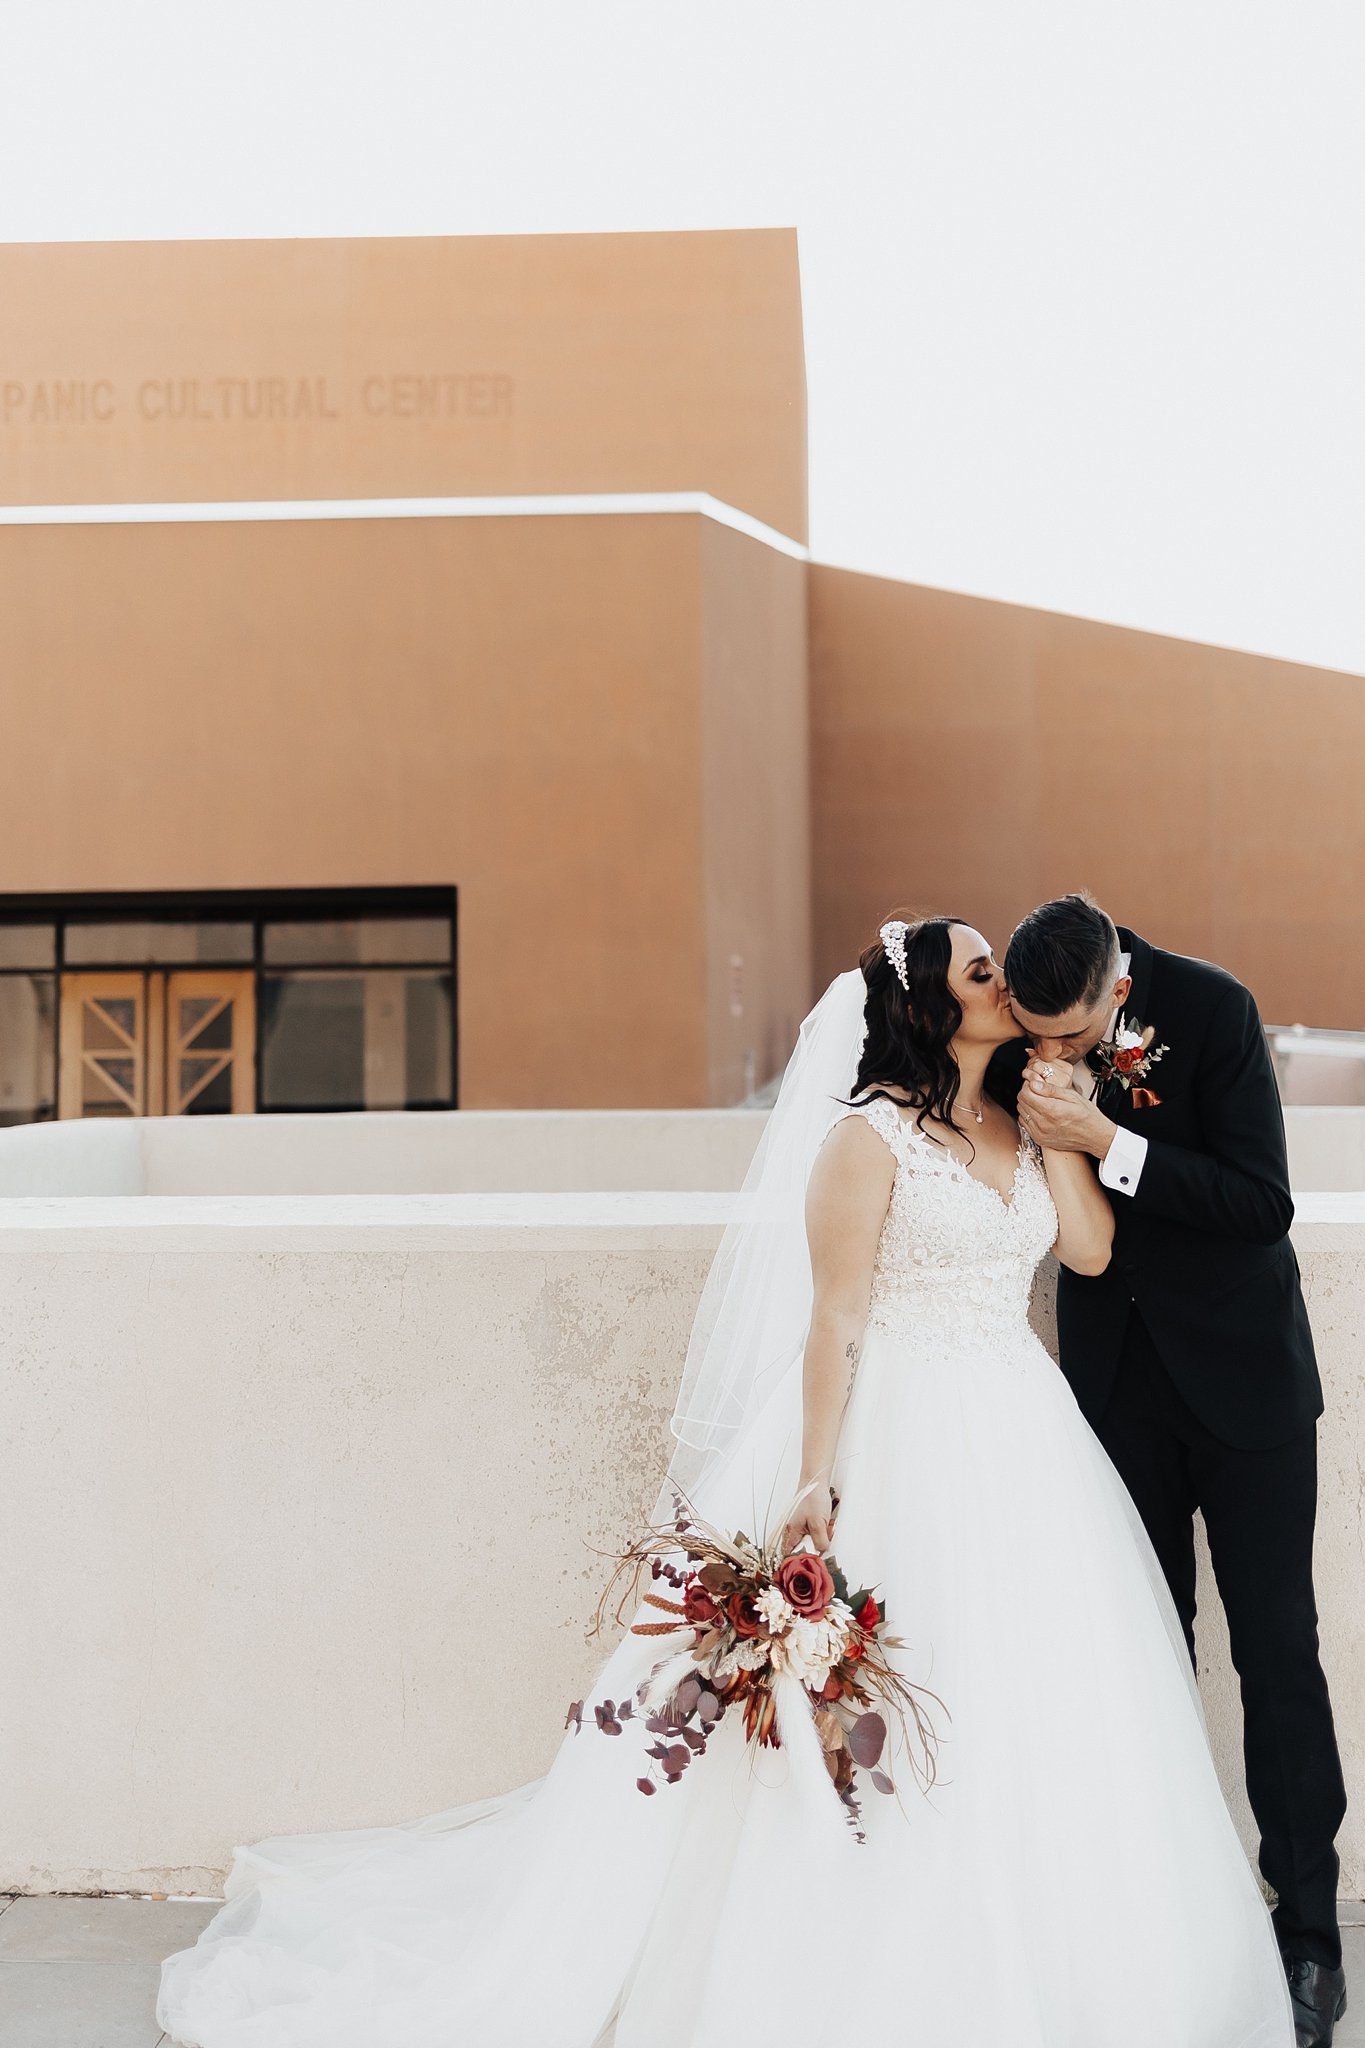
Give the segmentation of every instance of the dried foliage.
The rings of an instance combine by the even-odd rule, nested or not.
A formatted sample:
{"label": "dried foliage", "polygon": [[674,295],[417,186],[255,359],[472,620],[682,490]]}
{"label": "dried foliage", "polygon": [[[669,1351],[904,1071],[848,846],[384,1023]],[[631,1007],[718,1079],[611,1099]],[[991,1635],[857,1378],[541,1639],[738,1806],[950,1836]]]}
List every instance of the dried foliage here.
{"label": "dried foliage", "polygon": [[[650,1737],[650,1771],[636,1780],[642,1794],[653,1795],[657,1782],[676,1783],[730,1709],[741,1713],[748,1741],[758,1747],[780,1747],[775,1681],[784,1674],[800,1682],[831,1781],[859,1841],[865,1840],[858,1794],[859,1772],[881,1793],[896,1793],[885,1759],[888,1713],[896,1718],[914,1777],[926,1793],[936,1780],[937,1738],[926,1705],[944,1703],[897,1672],[887,1653],[909,1646],[886,1630],[886,1610],[870,1586],[851,1590],[836,1560],[807,1548],[784,1552],[780,1542],[793,1510],[775,1522],[778,1536],[755,1539],[741,1531],[730,1537],[700,1518],[677,1490],[672,1526],[650,1526],[620,1557],[599,1602],[591,1633],[601,1632],[615,1597],[614,1619],[620,1624],[635,1601],[631,1633],[674,1641],[629,1702],[601,1701],[591,1709],[599,1731],[615,1736],[627,1720],[639,1718]],[[583,1726],[583,1701],[570,1706],[565,1725]],[[639,1594],[646,1571],[652,1588]]]}

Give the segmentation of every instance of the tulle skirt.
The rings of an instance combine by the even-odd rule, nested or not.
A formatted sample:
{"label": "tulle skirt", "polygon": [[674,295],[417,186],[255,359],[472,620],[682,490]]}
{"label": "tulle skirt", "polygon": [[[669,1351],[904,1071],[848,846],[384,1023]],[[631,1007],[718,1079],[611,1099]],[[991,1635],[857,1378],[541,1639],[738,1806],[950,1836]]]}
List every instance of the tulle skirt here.
{"label": "tulle skirt", "polygon": [[[184,2048],[696,2048],[729,2038],[757,2048],[807,2048],[837,2038],[930,2048],[1294,2048],[1289,1998],[1268,1911],[1220,1795],[1182,1635],[1160,1571],[1130,1499],[1048,1355],[1022,1321],[994,1338],[869,1330],[840,1439],[834,1551],[853,1584],[877,1584],[906,1675],[937,1693],[938,1782],[927,1796],[893,1747],[897,1795],[863,1794],[864,1843],[855,1841],[804,1717],[788,1714],[783,1747],[752,1755],[731,1715],[677,1784],[642,1795],[644,1730],[567,1732],[546,1777],[498,1797],[382,1828],[276,1838],[236,1849],[222,1907],[194,1945],[163,1962],[156,2019]],[[736,1452],[695,1499],[701,1513],[752,1532],[795,1491],[801,1430],[798,1360]],[[626,1636],[600,1670],[588,1700],[627,1698],[660,1656],[658,1639]]]}

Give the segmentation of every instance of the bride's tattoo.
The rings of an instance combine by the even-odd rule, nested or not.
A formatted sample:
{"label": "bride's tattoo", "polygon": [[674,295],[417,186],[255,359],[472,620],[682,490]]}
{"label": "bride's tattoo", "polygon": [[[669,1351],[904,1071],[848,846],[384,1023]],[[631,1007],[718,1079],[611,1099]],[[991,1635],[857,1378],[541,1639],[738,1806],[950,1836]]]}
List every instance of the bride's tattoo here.
{"label": "bride's tattoo", "polygon": [[849,1377],[850,1383],[856,1373],[860,1355],[860,1349],[857,1341],[850,1341],[846,1346],[845,1355],[849,1365]]}

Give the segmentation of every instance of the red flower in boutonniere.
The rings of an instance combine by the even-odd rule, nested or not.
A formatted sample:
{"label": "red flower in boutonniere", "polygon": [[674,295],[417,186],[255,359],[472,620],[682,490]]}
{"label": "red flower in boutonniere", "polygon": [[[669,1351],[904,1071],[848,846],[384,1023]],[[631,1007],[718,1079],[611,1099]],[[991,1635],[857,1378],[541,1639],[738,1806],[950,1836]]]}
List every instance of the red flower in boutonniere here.
{"label": "red flower in boutonniere", "polygon": [[1159,1106],[1161,1098],[1152,1089],[1135,1085],[1147,1079],[1152,1068],[1169,1048],[1166,1044],[1156,1045],[1154,1027],[1142,1025],[1136,1018],[1130,1020],[1121,1014],[1113,1038],[1097,1044],[1092,1055],[1103,1085],[1114,1083],[1129,1091],[1134,1108]]}

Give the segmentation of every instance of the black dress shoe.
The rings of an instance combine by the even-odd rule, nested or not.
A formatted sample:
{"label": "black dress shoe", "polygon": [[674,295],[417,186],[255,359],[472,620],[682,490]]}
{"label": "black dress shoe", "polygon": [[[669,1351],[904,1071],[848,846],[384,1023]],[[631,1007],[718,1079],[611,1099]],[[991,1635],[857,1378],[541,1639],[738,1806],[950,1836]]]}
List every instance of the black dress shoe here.
{"label": "black dress shoe", "polygon": [[1347,2003],[1344,1971],[1301,1958],[1285,1957],[1298,2048],[1331,2048],[1335,2023],[1345,2013]]}

